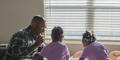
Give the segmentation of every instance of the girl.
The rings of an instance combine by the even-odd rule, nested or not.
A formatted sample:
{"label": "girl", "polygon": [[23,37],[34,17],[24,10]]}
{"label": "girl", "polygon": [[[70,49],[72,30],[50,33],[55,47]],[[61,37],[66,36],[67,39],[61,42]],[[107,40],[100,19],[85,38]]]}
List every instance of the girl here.
{"label": "girl", "polygon": [[105,49],[104,45],[94,41],[96,41],[96,39],[93,33],[92,33],[88,31],[87,31],[83,34],[82,43],[84,47],[83,53],[82,54],[79,60],[84,60],[86,58],[89,60],[109,60],[108,56],[107,49]]}
{"label": "girl", "polygon": [[61,27],[57,26],[58,27],[54,27],[52,31],[51,38],[52,36],[52,42],[49,44],[44,48],[42,50],[40,54],[42,60],[44,59],[42,58],[47,58],[49,60],[68,60],[69,58],[69,53],[68,49],[66,45],[62,43],[63,37],[64,37],[63,30]]}

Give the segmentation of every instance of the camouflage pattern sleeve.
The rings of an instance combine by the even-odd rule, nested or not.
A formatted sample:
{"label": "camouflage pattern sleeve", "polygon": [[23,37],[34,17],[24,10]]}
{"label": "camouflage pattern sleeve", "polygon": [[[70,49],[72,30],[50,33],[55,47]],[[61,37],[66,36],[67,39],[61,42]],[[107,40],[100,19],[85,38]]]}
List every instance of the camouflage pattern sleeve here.
{"label": "camouflage pattern sleeve", "polygon": [[28,47],[27,45],[26,38],[24,35],[26,35],[21,32],[14,34],[10,41],[8,48],[8,53],[9,55],[19,57],[28,55],[29,53],[33,51],[32,47]]}

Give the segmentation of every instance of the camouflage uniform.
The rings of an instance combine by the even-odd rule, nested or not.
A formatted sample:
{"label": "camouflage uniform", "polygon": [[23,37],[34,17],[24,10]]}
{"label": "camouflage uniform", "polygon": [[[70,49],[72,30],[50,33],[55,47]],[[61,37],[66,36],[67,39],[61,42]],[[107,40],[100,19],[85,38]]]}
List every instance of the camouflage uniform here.
{"label": "camouflage uniform", "polygon": [[32,50],[32,45],[35,44],[37,35],[32,33],[31,30],[31,26],[28,26],[28,27],[17,32],[13,35],[9,43],[8,49],[6,53],[6,55],[4,59],[5,60],[18,60],[24,57],[32,57],[33,54],[35,54],[35,52],[40,52],[41,50],[45,45],[44,42],[39,48],[33,49]]}

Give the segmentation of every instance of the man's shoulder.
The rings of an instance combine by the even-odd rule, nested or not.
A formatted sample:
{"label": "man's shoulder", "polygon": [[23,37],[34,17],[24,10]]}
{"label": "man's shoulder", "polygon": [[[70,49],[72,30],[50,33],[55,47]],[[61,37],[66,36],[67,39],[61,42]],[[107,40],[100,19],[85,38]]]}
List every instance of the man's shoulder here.
{"label": "man's shoulder", "polygon": [[11,38],[9,43],[11,44],[15,44],[22,45],[23,42],[25,42],[24,39],[25,41],[25,37],[23,33],[25,32],[22,31],[19,31],[15,32],[12,36],[12,38]]}
{"label": "man's shoulder", "polygon": [[19,37],[24,38],[27,34],[28,33],[24,30],[22,29],[18,31],[13,34],[13,37]]}
{"label": "man's shoulder", "polygon": [[29,32],[24,29],[21,29],[14,34],[15,35],[25,35],[29,33]]}

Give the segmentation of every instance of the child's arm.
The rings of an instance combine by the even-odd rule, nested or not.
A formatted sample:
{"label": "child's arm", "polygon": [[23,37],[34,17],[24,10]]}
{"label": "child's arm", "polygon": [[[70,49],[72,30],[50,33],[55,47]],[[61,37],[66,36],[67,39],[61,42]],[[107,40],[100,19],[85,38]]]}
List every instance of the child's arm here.
{"label": "child's arm", "polygon": [[66,60],[69,60],[69,56],[71,55],[67,55],[66,58]]}
{"label": "child's arm", "polygon": [[86,48],[84,48],[82,53],[79,59],[80,60],[85,60],[86,57],[88,53],[88,49]]}

